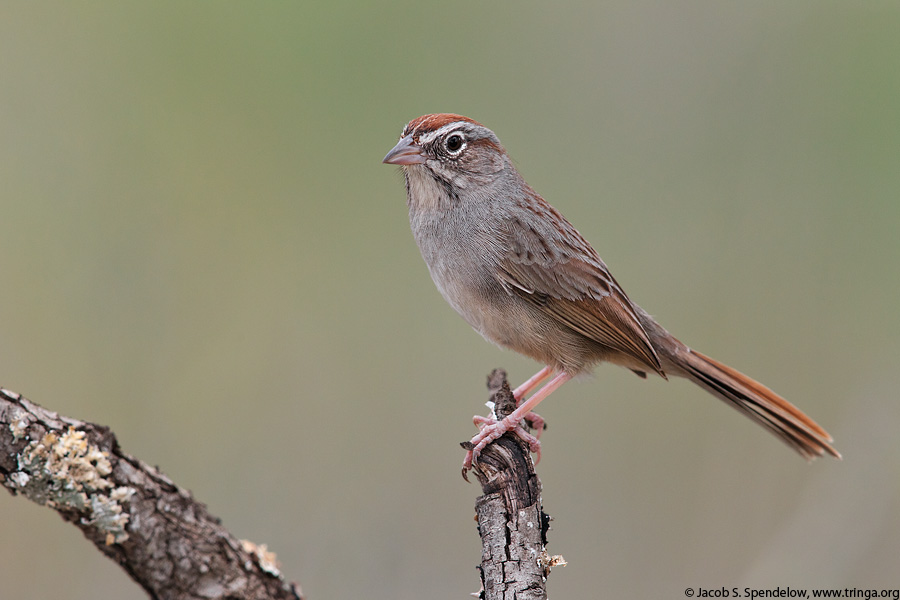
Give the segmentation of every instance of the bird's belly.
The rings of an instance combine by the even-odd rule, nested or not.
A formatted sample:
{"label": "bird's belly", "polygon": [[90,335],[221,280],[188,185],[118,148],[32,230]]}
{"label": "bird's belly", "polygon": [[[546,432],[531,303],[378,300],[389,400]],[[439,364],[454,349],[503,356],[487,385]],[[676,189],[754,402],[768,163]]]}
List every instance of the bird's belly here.
{"label": "bird's belly", "polygon": [[438,265],[436,269],[430,269],[433,281],[441,294],[450,306],[472,327],[489,341],[501,343],[490,334],[496,329],[496,313],[502,310],[496,298],[493,298],[490,289],[487,285],[459,285],[460,278],[452,275],[448,272],[452,267],[445,265]]}
{"label": "bird's belly", "polygon": [[546,365],[575,374],[585,371],[601,359],[601,350],[595,343],[550,317],[530,302],[516,295],[508,293],[496,280],[484,281],[483,285],[467,286],[456,285],[458,278],[443,278],[432,273],[436,285],[445,299],[467,323],[487,340],[499,346],[513,350]]}
{"label": "bird's belly", "polygon": [[[536,304],[514,293],[510,293],[496,276],[500,271],[498,245],[493,232],[482,225],[489,219],[472,219],[468,228],[471,237],[480,237],[482,244],[461,244],[458,238],[445,236],[447,228],[429,214],[413,214],[411,219],[415,238],[434,282],[443,297],[465,321],[487,340],[502,347],[508,348],[555,368],[565,370],[573,375],[583,371],[602,358],[596,344],[540,310]],[[472,255],[472,247],[497,253]],[[455,216],[444,214],[443,219],[451,219]]]}

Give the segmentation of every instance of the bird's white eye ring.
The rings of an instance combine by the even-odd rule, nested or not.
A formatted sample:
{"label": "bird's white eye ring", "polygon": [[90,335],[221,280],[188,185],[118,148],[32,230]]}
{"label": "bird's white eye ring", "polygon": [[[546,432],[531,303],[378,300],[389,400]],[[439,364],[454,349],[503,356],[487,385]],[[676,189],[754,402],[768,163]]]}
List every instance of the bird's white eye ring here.
{"label": "bird's white eye ring", "polygon": [[454,132],[445,138],[444,145],[448,152],[452,154],[457,154],[461,152],[465,146],[465,138],[460,132]]}

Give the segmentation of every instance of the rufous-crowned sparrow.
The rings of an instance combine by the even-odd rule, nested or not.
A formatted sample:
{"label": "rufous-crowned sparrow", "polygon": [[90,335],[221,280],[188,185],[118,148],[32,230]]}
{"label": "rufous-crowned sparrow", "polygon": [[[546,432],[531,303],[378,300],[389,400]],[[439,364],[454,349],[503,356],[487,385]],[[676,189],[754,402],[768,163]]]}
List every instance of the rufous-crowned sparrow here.
{"label": "rufous-crowned sparrow", "polygon": [[[646,378],[646,373],[687,378],[768,429],[809,460],[826,453],[839,458],[828,433],[797,408],[760,383],[684,345],[627,297],[595,250],[566,219],[524,181],[494,133],[472,119],[453,114],[429,114],[407,123],[396,146],[385,157],[382,162],[403,166],[411,229],[435,284],[448,303],[485,339],[540,361],[545,367],[513,392],[519,406],[503,420],[474,417],[481,431],[473,438],[463,466],[464,474],[486,445],[512,429],[529,442],[532,450],[539,453],[539,442],[517,426],[537,404],[568,380],[604,361],[623,366]],[[527,394],[550,377],[549,381],[526,400]]]}

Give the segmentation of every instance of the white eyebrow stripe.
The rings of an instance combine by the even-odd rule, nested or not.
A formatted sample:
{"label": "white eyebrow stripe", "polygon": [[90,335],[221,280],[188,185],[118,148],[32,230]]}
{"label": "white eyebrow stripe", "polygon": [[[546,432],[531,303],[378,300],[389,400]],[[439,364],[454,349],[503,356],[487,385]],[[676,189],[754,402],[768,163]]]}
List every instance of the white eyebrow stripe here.
{"label": "white eyebrow stripe", "polygon": [[459,126],[467,123],[464,121],[454,121],[454,122],[447,124],[432,132],[425,134],[419,138],[419,144],[426,144],[431,142],[435,139],[452,130],[461,127]]}

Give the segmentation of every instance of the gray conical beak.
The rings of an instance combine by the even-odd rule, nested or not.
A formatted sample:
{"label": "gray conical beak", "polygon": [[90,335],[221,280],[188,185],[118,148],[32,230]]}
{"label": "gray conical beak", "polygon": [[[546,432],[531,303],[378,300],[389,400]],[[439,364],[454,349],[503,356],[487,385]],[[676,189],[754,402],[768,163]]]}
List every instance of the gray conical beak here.
{"label": "gray conical beak", "polygon": [[420,164],[425,163],[425,158],[422,152],[422,148],[413,141],[412,135],[407,135],[401,139],[387,155],[383,159],[384,164],[407,165]]}

